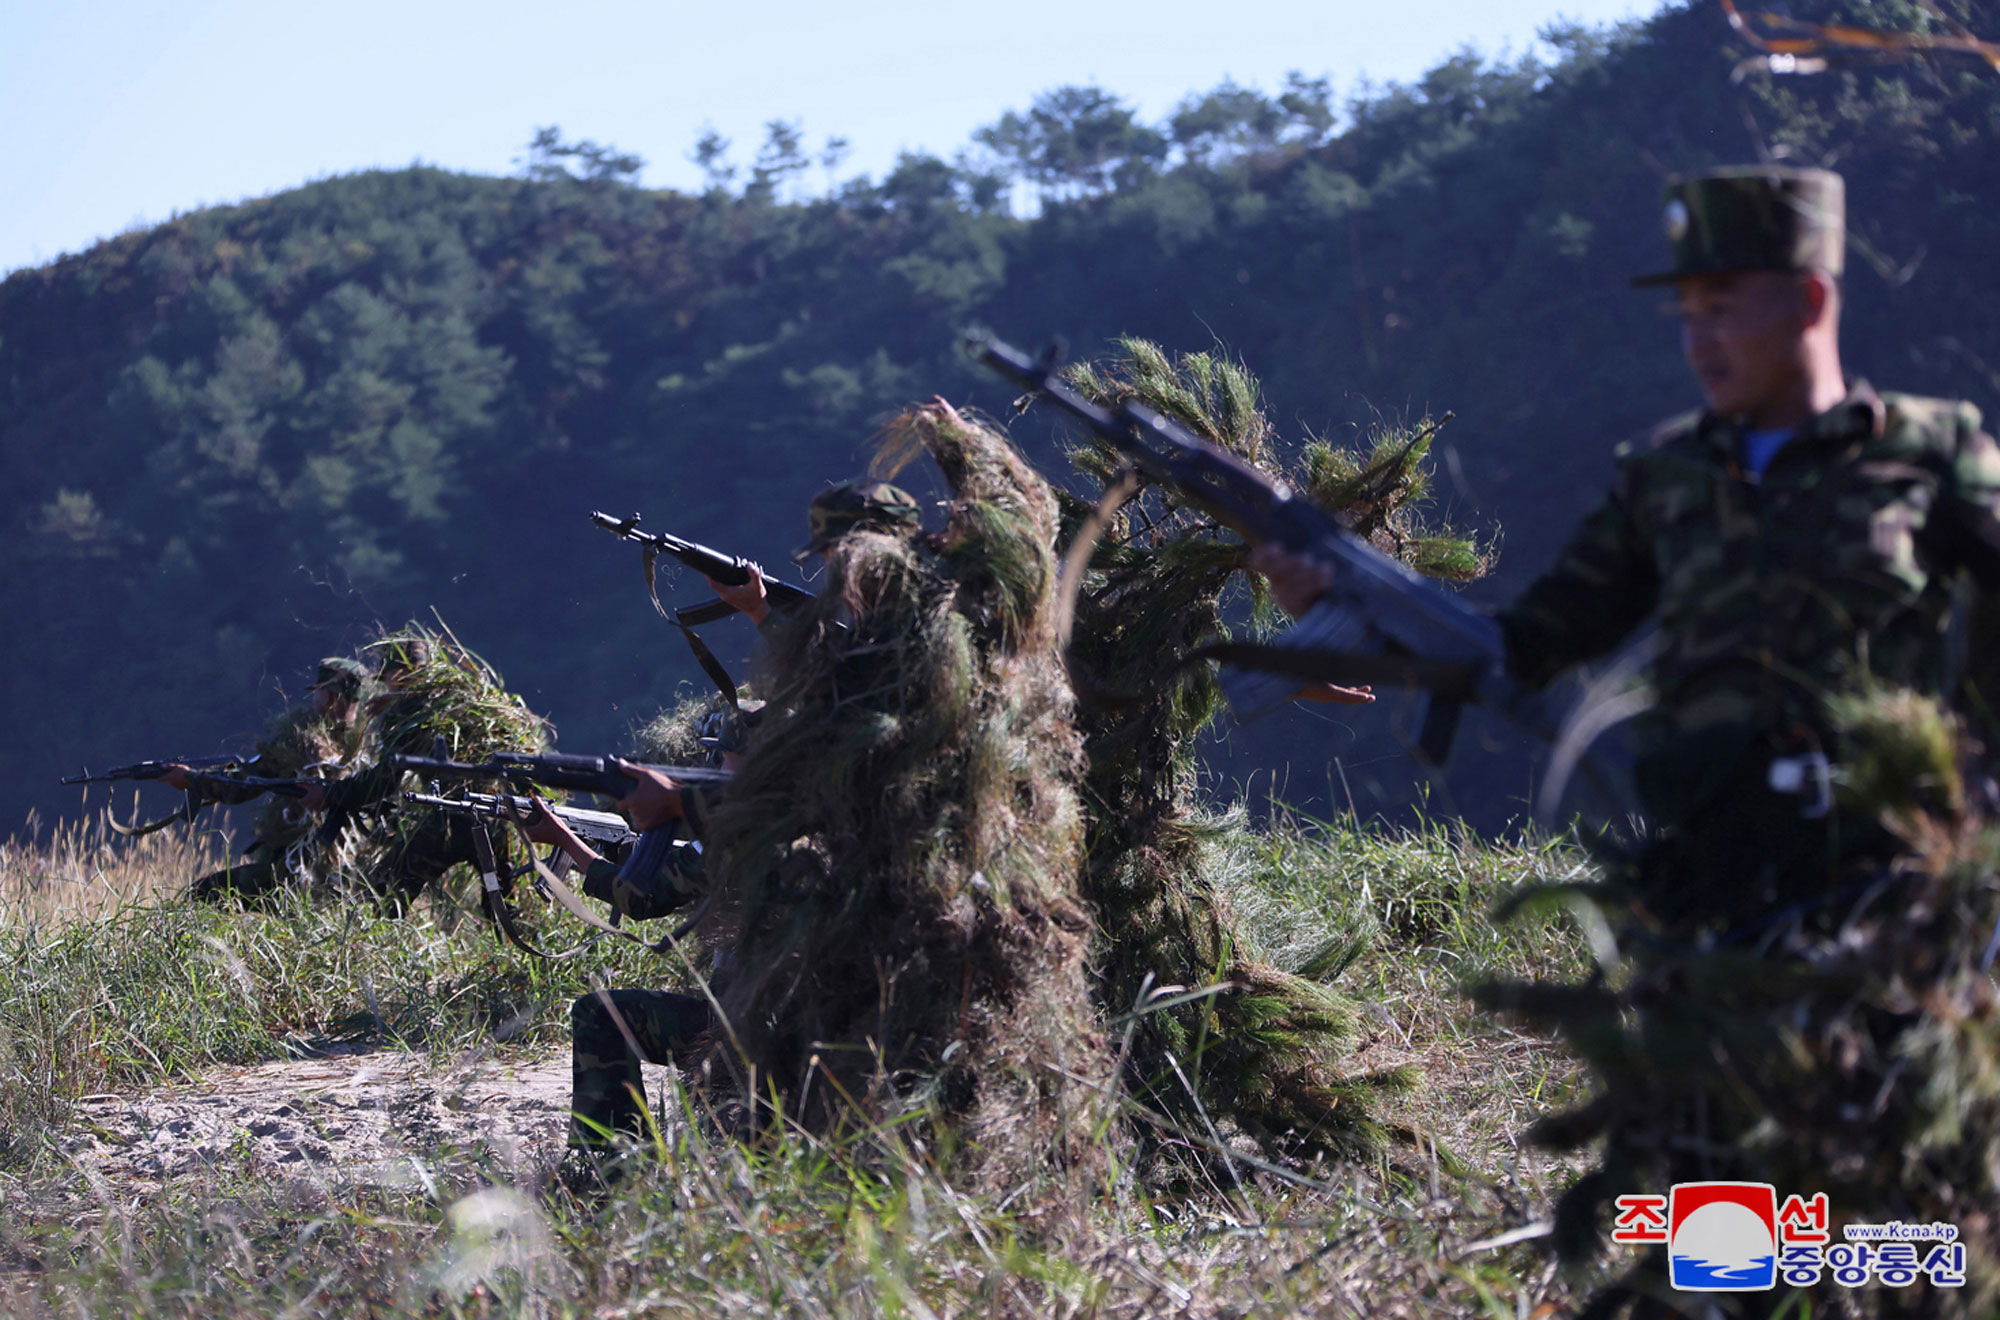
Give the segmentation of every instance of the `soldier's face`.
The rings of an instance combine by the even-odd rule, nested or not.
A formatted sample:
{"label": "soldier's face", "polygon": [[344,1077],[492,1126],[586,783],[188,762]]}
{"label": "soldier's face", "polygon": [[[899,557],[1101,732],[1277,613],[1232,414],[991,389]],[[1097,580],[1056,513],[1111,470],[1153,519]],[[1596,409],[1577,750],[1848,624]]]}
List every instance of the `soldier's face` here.
{"label": "soldier's face", "polygon": [[1751,272],[1686,279],[1677,286],[1684,353],[1712,412],[1756,416],[1796,395],[1807,372],[1806,332],[1815,319],[1814,304],[1806,288],[1807,277],[1779,272]]}

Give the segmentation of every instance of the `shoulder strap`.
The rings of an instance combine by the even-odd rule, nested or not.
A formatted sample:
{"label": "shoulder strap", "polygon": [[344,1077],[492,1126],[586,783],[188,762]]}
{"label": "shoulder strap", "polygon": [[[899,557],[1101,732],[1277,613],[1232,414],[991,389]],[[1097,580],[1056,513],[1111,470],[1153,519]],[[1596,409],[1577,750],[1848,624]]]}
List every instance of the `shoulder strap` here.
{"label": "shoulder strap", "polygon": [[[732,708],[738,706],[737,685],[726,669],[683,616],[698,617],[698,621],[707,621],[709,606],[696,607],[690,611],[669,612],[661,602],[656,589],[658,549],[648,544],[643,550],[642,565],[649,598],[657,613],[681,632],[699,666]],[[724,613],[712,616],[720,618],[734,612],[733,608],[725,607]]]}

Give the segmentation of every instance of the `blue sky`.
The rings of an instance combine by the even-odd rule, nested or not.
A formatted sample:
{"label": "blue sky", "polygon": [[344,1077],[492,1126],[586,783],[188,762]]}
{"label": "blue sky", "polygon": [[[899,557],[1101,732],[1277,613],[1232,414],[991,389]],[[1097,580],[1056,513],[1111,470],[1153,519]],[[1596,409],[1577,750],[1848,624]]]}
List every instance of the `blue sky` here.
{"label": "blue sky", "polygon": [[559,124],[566,138],[606,142],[647,159],[643,183],[676,188],[700,182],[686,154],[705,125],[734,140],[737,159],[748,160],[771,118],[801,120],[811,147],[837,133],[853,145],[839,176],[881,175],[903,149],[953,154],[976,128],[1057,85],[1094,82],[1160,119],[1184,96],[1227,79],[1274,91],[1290,69],[1330,78],[1343,101],[1363,79],[1406,81],[1467,45],[1490,55],[1528,51],[1539,28],[1560,17],[1596,24],[1654,13],[1659,0],[1164,0],[1144,5],[1087,0],[999,0],[981,5],[889,0],[856,5],[589,0],[553,5],[501,0],[293,0],[18,0],[0,9],[0,170],[0,272],[42,263],[120,231],[202,206],[273,192],[331,174],[418,161],[483,173],[510,173],[536,126]]}

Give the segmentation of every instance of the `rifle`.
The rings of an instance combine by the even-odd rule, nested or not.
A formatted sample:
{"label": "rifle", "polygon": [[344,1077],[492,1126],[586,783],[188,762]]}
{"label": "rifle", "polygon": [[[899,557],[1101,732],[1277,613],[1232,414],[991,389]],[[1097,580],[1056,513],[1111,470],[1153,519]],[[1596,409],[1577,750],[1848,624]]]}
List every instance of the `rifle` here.
{"label": "rifle", "polygon": [[[664,553],[715,582],[734,587],[749,582],[752,561],[664,533],[638,531],[639,513],[621,520],[598,510],[588,515],[594,524],[623,539],[638,544],[644,548],[644,575],[656,608],[666,615],[654,588],[657,555]],[[767,597],[774,609],[785,612],[815,600],[815,594],[799,585],[766,576],[764,580]],[[734,607],[718,599],[704,604],[675,610],[671,618],[685,627],[716,621],[736,612]]]}
{"label": "rifle", "polygon": [[1252,720],[1290,701],[1304,681],[1399,685],[1427,692],[1430,700],[1417,748],[1432,765],[1448,756],[1462,704],[1475,700],[1492,707],[1550,740],[1557,722],[1543,717],[1506,671],[1503,637],[1496,622],[1376,548],[1279,481],[1145,405],[1130,400],[1110,409],[1085,398],[1059,376],[1060,347],[1036,359],[993,337],[974,335],[967,346],[974,359],[1032,394],[1047,398],[1113,446],[1142,477],[1170,486],[1251,543],[1269,541],[1327,562],[1338,570],[1329,593],[1275,644],[1222,643],[1201,647],[1194,657],[1224,662],[1223,689],[1240,721]]}
{"label": "rifle", "polygon": [[[534,808],[535,798],[467,792],[458,798],[406,791],[400,800],[407,807],[429,808],[469,822],[474,859],[482,880],[482,905],[498,934],[522,950],[542,958],[561,962],[579,950],[560,955],[547,954],[523,935],[508,901],[511,884],[521,873],[537,871],[534,863],[504,871],[488,827],[493,822],[523,821]],[[617,815],[543,802],[576,835],[602,853],[622,862],[639,836]],[[570,858],[556,849],[548,862],[549,875],[558,881],[569,870]],[[536,884],[547,896],[556,897],[547,882],[537,876]],[[574,902],[573,893],[561,896]]]}
{"label": "rifle", "polygon": [[[429,780],[497,780],[519,788],[533,785],[622,799],[637,783],[606,757],[554,754],[497,753],[482,763],[463,763],[435,757],[396,756],[389,759],[398,771],[413,772]],[[676,843],[674,826],[671,822],[640,834],[620,867],[620,876],[643,888],[650,888]],[[684,784],[722,785],[730,781],[730,772],[715,767],[649,766],[639,767],[658,771]]]}
{"label": "rifle", "polygon": [[154,781],[163,778],[171,766],[181,766],[191,771],[220,772],[244,768],[258,761],[258,756],[217,755],[208,757],[147,760],[113,767],[101,773],[94,774],[84,767],[79,775],[60,778],[60,785],[70,785],[131,780]]}
{"label": "rifle", "polygon": [[[526,818],[532,810],[534,800],[526,797],[470,793],[456,798],[406,791],[401,798],[407,805],[432,808],[448,814],[484,821],[503,821]],[[614,814],[545,802],[551,812],[582,840],[605,855],[613,855],[639,837],[624,819]]]}
{"label": "rifle", "polygon": [[274,778],[228,773],[257,762],[258,756],[242,757],[226,755],[174,761],[149,760],[112,768],[94,776],[86,767],[80,775],[61,779],[62,785],[123,781],[157,781],[164,778],[170,766],[180,766],[185,770],[186,800],[182,807],[157,820],[141,825],[127,825],[114,819],[109,822],[114,832],[126,837],[144,837],[182,819],[192,826],[200,811],[211,802],[224,801],[235,806],[265,793],[297,799],[305,796],[307,780]]}

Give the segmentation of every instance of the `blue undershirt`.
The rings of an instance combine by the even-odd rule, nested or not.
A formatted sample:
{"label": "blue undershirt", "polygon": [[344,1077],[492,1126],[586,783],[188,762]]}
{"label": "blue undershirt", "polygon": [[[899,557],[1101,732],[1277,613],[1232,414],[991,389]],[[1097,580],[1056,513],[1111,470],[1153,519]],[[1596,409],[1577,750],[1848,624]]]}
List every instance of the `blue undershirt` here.
{"label": "blue undershirt", "polygon": [[1794,428],[1775,428],[1745,432],[1742,439],[1742,456],[1744,469],[1752,479],[1760,479],[1774,456],[1795,434]]}

